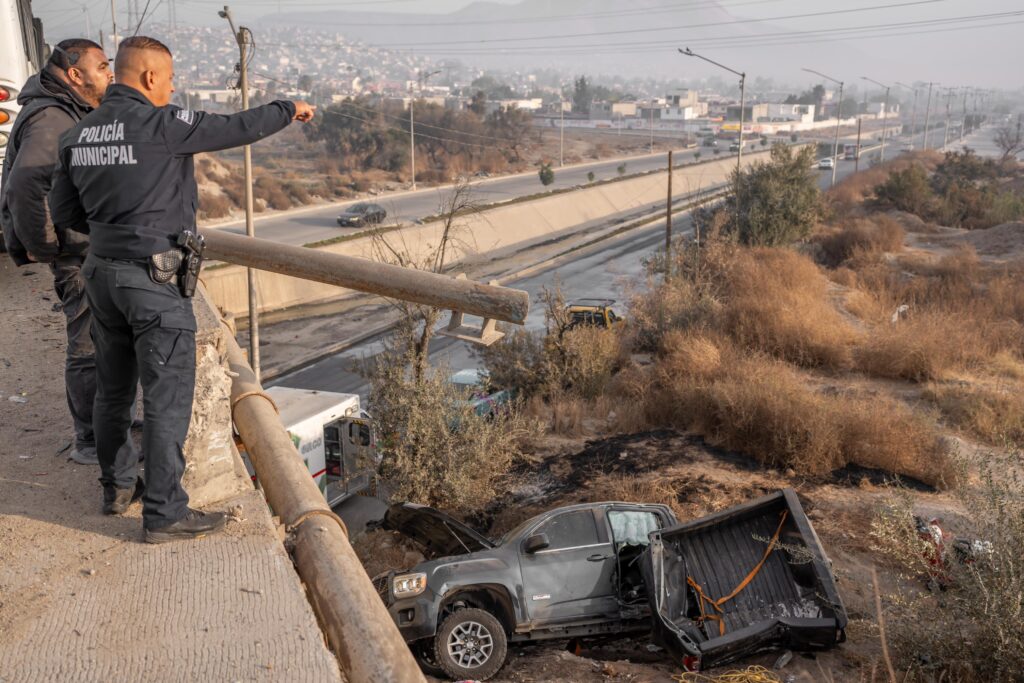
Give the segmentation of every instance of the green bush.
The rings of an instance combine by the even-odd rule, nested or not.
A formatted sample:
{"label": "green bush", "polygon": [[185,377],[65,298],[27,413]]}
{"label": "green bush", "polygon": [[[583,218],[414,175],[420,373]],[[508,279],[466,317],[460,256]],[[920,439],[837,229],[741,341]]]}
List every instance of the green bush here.
{"label": "green bush", "polygon": [[739,172],[733,172],[733,181],[736,191],[726,204],[731,217],[730,225],[741,243],[752,246],[771,246],[789,243],[807,237],[823,211],[816,176],[811,167],[814,158],[813,149],[805,148],[795,153],[791,147],[777,145],[771,149],[769,162],[758,162]]}
{"label": "green bush", "polygon": [[911,213],[925,219],[930,215],[930,210],[934,203],[935,198],[926,173],[923,167],[918,164],[914,164],[906,169],[892,173],[887,180],[874,188],[875,201],[883,208],[890,208]]}
{"label": "green bush", "polygon": [[555,175],[553,170],[551,164],[542,164],[539,173],[539,178],[542,185],[547,186],[551,185],[555,179]]}

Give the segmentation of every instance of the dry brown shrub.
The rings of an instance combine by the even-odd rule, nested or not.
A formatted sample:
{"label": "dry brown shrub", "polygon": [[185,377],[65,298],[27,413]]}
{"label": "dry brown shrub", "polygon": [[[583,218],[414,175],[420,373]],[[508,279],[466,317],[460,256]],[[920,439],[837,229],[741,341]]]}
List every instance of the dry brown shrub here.
{"label": "dry brown shrub", "polygon": [[[712,443],[746,454],[774,467],[791,467],[805,474],[820,476],[851,463],[914,478],[935,486],[949,485],[954,478],[948,455],[938,438],[934,426],[903,405],[876,396],[840,395],[815,391],[793,366],[762,356],[745,356],[726,340],[701,340],[715,346],[722,360],[715,371],[689,373],[691,355],[686,349],[704,345],[689,338],[686,344],[676,345],[660,357],[656,375],[660,394],[652,393],[652,399],[661,402],[661,410],[672,413],[660,423],[682,427],[704,434]],[[715,355],[705,351],[699,355],[704,359]]]}
{"label": "dry brown shrub", "polygon": [[884,214],[875,214],[867,218],[854,219],[842,226],[816,235],[813,241],[819,246],[819,259],[825,265],[834,268],[845,262],[858,256],[862,258],[867,254],[874,255],[902,250],[904,242],[905,233],[899,223]]}
{"label": "dry brown shrub", "polygon": [[891,325],[880,325],[870,333],[856,352],[857,364],[864,371],[875,376],[919,382],[943,378],[952,370],[964,368],[970,360],[977,359],[978,330],[965,325],[963,321],[949,314],[938,312],[912,313],[910,318]]}
{"label": "dry brown shrub", "polygon": [[1024,444],[1024,389],[1021,385],[989,387],[962,383],[950,384],[931,384],[924,390],[924,397],[935,404],[952,425],[995,445],[1002,445],[1009,441]]}
{"label": "dry brown shrub", "polygon": [[719,315],[719,326],[742,346],[806,367],[845,368],[851,363],[850,347],[856,336],[850,325],[831,304],[828,291],[829,283],[822,272],[808,257],[790,250],[764,248],[741,251],[728,274],[726,301]]}
{"label": "dry brown shrub", "polygon": [[399,533],[383,530],[376,530],[360,534],[352,538],[352,547],[368,575],[372,578],[390,570],[410,569],[424,560],[424,556],[414,542]]}
{"label": "dry brown shrub", "polygon": [[561,354],[564,360],[561,370],[563,386],[570,388],[575,395],[585,399],[592,399],[602,394],[609,384],[615,371],[621,367],[624,361],[625,350],[617,330],[586,326],[566,331],[561,342]]}
{"label": "dry brown shrub", "polygon": [[922,165],[928,173],[932,172],[943,159],[943,154],[930,150],[925,150],[909,154],[905,154],[887,162],[870,167],[853,174],[849,175],[825,193],[826,199],[841,206],[846,210],[871,198],[874,194],[874,188],[885,181],[893,173],[905,170],[915,164]]}
{"label": "dry brown shrub", "polygon": [[201,193],[199,210],[202,216],[208,219],[222,218],[230,215],[233,205],[229,198],[222,194],[217,194]]}

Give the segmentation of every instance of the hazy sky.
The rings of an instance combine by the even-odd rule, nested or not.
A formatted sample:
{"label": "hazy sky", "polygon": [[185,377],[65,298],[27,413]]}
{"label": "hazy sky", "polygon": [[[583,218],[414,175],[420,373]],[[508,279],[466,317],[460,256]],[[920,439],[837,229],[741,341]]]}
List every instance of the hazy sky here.
{"label": "hazy sky", "polygon": [[[642,30],[623,37],[621,41],[684,41],[692,37],[709,54],[754,74],[794,83],[812,83],[816,78],[800,72],[797,64],[844,74],[843,78],[857,80],[862,74],[884,81],[938,81],[946,85],[1021,88],[1024,57],[1024,0],[718,0],[718,6],[741,21],[740,25],[667,32],[665,13],[629,17],[631,30],[639,22]],[[230,3],[237,22],[253,22],[280,9],[285,15],[335,11],[444,14],[475,4],[466,0],[251,0]],[[634,6],[679,9],[671,18],[704,16],[713,0],[489,0],[502,5],[528,4],[524,16],[603,14],[580,23],[582,31],[614,29],[627,20],[608,15],[628,12]],[[100,25],[110,24],[110,0],[33,0],[33,10],[44,22],[48,43],[85,31],[87,14],[94,37]],[[802,32],[880,26],[845,38],[820,35],[803,46],[790,39],[786,45],[734,45],[717,38],[739,34]],[[175,0],[180,23],[213,24],[223,0]],[[674,59],[672,49],[636,55],[644,48],[622,49],[622,70],[636,76],[639,63]],[[537,61],[556,68],[562,61],[570,73],[580,69],[571,57],[560,57],[547,46],[571,44],[556,37],[536,43],[540,55],[548,48],[550,56]],[[575,18],[550,24],[540,21],[528,25],[529,35],[573,34]],[[152,21],[166,22],[168,0],[136,0],[141,7],[150,1]],[[600,38],[603,57],[616,53],[617,38]],[[122,27],[128,0],[114,0]],[[482,55],[502,44],[500,38],[480,47]],[[474,64],[474,52],[460,47],[464,62]],[[497,21],[491,35],[501,36],[504,29]],[[714,66],[696,70],[704,76],[714,72]]]}

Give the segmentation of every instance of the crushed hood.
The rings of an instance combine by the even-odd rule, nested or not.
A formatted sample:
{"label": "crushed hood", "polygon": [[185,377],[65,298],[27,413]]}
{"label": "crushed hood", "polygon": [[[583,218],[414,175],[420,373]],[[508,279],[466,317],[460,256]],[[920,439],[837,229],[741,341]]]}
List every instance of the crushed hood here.
{"label": "crushed hood", "polygon": [[478,532],[448,515],[429,507],[411,503],[400,503],[390,506],[380,524],[381,528],[399,532],[423,546],[431,557],[441,557],[465,554],[493,548],[496,544]]}

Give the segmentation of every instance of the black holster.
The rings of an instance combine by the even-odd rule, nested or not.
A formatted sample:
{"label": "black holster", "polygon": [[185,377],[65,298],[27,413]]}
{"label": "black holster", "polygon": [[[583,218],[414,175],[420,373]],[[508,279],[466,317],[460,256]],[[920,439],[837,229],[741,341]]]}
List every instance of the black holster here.
{"label": "black holster", "polygon": [[205,246],[205,242],[202,236],[190,231],[184,231],[178,235],[177,245],[181,248],[182,259],[178,273],[178,286],[183,297],[188,298],[192,297],[198,284]]}

